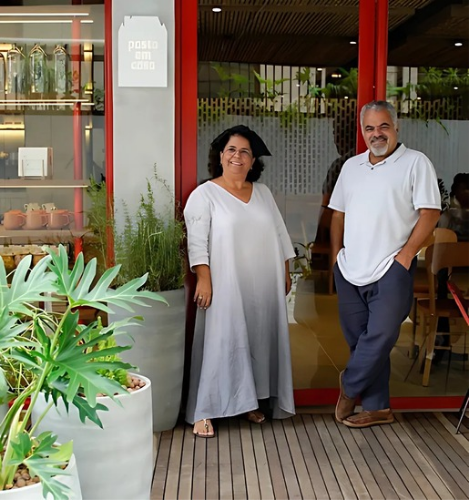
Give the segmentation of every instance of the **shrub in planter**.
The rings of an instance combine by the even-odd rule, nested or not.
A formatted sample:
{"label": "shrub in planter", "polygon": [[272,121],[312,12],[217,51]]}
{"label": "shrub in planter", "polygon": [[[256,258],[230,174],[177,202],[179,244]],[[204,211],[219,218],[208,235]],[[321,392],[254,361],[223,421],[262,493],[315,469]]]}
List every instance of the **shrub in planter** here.
{"label": "shrub in planter", "polygon": [[[11,360],[27,368],[30,375],[23,387],[19,389],[0,426],[0,491],[12,486],[18,467],[26,467],[30,476],[37,476],[41,481],[44,498],[48,495],[58,499],[72,499],[69,487],[57,480],[59,476],[68,474],[64,469],[72,454],[72,443],[57,444],[55,435],[49,430],[36,435],[37,425],[52,406],[62,401],[67,409],[71,406],[76,408],[82,422],[87,419],[101,426],[99,411],[106,411],[107,407],[97,401],[98,395],[106,395],[111,398],[127,392],[118,381],[104,377],[102,370],[131,369],[131,364],[109,358],[130,348],[126,346],[106,347],[98,351],[93,348],[134,322],[131,317],[123,318],[120,322],[101,329],[98,335],[89,335],[97,324],[81,325],[78,320],[80,307],[92,307],[107,312],[114,306],[131,310],[132,305],[146,305],[145,299],[162,300],[156,293],[140,290],[146,280],[146,276],[135,279],[116,288],[109,287],[120,271],[118,266],[106,271],[97,282],[95,286],[91,286],[96,274],[96,260],[91,260],[85,268],[83,254],[79,255],[71,270],[66,249],[61,245],[57,253],[51,252],[30,270],[31,255],[22,260],[16,269],[9,287],[3,262],[0,260],[0,352],[4,360]],[[47,404],[34,426],[29,425],[32,412],[41,394],[45,394]],[[6,398],[9,375],[4,362],[0,375],[0,397]],[[63,313],[53,312],[47,304],[53,301],[64,301]]]}

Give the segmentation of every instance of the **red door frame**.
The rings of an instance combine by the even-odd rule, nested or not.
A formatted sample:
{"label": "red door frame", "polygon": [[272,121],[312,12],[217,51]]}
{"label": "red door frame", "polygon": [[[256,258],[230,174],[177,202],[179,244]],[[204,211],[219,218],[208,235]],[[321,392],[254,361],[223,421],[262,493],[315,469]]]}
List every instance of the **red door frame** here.
{"label": "red door frame", "polygon": [[[175,190],[176,200],[182,207],[197,183],[197,124],[198,120],[197,99],[197,0],[174,0],[175,10]],[[387,44],[388,0],[360,0],[359,11],[359,50],[358,111],[368,101],[386,98]],[[443,409],[458,408],[464,396],[429,397],[395,397],[390,399],[394,409]],[[106,176],[108,200],[108,209],[112,214],[114,185],[113,158],[113,106],[107,106],[105,116],[106,136],[105,140],[106,162]],[[105,0],[105,90],[107,103],[113,103],[112,82],[112,0]],[[327,388],[323,389],[295,389],[295,403],[299,406],[322,405],[334,405],[338,396],[338,388]],[[193,304],[187,292],[186,361],[190,351],[193,328]],[[363,152],[366,148],[363,141],[358,122],[357,152]],[[108,240],[108,255],[113,259],[113,242],[111,236]],[[186,285],[189,291],[193,286],[190,280]],[[187,360],[185,364],[186,372],[189,364]]]}

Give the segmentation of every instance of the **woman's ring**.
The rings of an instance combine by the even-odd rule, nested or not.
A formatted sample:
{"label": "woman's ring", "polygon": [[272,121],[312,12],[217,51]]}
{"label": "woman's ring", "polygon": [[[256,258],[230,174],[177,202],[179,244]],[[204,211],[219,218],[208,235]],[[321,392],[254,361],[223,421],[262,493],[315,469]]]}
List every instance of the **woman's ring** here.
{"label": "woman's ring", "polygon": [[203,296],[198,296],[198,299],[201,300],[203,299]]}

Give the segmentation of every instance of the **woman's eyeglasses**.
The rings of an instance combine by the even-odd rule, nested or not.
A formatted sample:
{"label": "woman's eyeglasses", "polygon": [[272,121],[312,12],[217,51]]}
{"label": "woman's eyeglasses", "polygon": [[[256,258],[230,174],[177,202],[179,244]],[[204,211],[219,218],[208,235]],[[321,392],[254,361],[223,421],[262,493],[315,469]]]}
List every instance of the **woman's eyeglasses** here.
{"label": "woman's eyeglasses", "polygon": [[237,153],[238,153],[240,157],[244,158],[249,159],[253,156],[251,151],[247,149],[238,149],[232,146],[230,146],[225,149],[223,153],[228,155],[233,156]]}

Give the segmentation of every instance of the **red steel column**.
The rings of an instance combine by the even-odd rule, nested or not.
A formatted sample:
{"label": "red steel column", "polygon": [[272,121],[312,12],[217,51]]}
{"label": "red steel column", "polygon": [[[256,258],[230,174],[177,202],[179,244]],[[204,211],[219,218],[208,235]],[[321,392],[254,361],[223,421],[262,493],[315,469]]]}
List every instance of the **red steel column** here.
{"label": "red steel column", "polygon": [[387,57],[388,43],[388,0],[359,0],[359,33],[358,42],[359,46],[358,65],[358,85],[357,108],[358,114],[357,119],[358,123],[357,132],[357,154],[365,151],[366,147],[361,132],[359,113],[364,104],[372,100],[386,100]]}
{"label": "red steel column", "polygon": [[387,69],[388,47],[388,22],[389,0],[377,0],[376,23],[376,43],[375,66],[375,100],[386,100]]}
{"label": "red steel column", "polygon": [[[108,220],[113,220],[114,182],[113,155],[113,76],[112,72],[113,68],[112,39],[112,0],[105,0],[104,7],[104,41],[104,76],[105,100],[105,170],[106,186],[107,212]],[[107,233],[107,267],[113,266],[114,261],[114,242],[112,226],[109,226]]]}
{"label": "red steel column", "polygon": [[[198,4],[197,0],[174,0],[175,10],[175,150],[175,192],[176,200],[183,208],[191,191],[197,186],[197,129],[198,117],[197,94],[197,77],[198,73],[197,60],[197,24]],[[185,286],[186,306],[184,379],[183,386],[183,403],[186,399],[188,388],[193,335],[195,323],[196,308],[192,299],[195,291],[195,275],[189,271],[186,274]]]}
{"label": "red steel column", "polygon": [[197,0],[175,0],[175,110],[175,188],[176,200],[183,206],[192,190],[196,187],[197,179],[197,125],[198,121],[197,88],[198,62],[197,57]]}
{"label": "red steel column", "polygon": [[[72,19],[72,45],[71,50],[73,93],[77,98],[81,99],[81,45],[80,46],[81,30],[80,19]],[[74,179],[79,180],[83,179],[82,135],[82,118],[81,103],[78,102],[73,105],[73,138],[74,160]],[[74,188],[74,211],[75,229],[80,232],[83,228],[83,188]],[[75,258],[83,250],[83,240],[79,237],[74,237],[74,248]]]}

